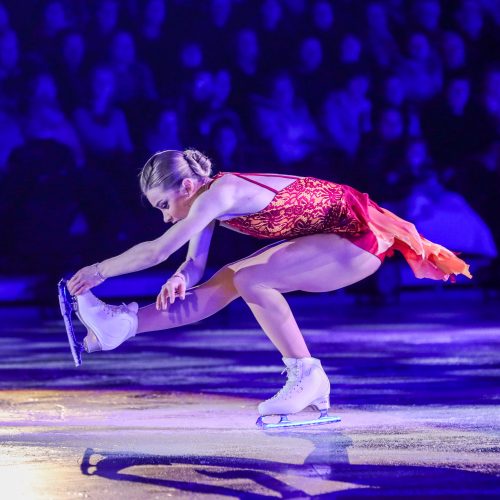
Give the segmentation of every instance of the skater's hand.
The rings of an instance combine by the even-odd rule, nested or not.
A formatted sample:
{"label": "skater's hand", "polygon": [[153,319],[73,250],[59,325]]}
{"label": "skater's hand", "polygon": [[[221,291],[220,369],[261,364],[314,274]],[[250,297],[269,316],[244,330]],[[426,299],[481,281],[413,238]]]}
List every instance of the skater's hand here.
{"label": "skater's hand", "polygon": [[170,304],[174,303],[176,295],[183,300],[185,299],[186,287],[186,283],[185,278],[180,275],[174,275],[163,285],[161,290],[157,297],[156,302],[156,306],[157,310],[166,310],[169,299]]}
{"label": "skater's hand", "polygon": [[84,267],[75,273],[71,278],[66,284],[68,290],[71,295],[79,295],[89,290],[104,281],[96,274],[96,269],[94,265]]}

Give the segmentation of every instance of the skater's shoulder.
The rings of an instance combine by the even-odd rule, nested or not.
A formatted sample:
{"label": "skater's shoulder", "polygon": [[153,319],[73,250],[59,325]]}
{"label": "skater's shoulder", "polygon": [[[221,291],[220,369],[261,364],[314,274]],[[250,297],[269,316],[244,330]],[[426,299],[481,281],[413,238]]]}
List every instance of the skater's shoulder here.
{"label": "skater's shoulder", "polygon": [[237,184],[235,180],[235,176],[229,175],[231,173],[229,172],[220,173],[215,175],[207,184],[207,188],[203,194],[205,199],[229,198],[234,195],[234,191],[237,186]]}
{"label": "skater's shoulder", "polygon": [[212,212],[216,206],[224,210],[232,207],[234,203],[235,199],[236,186],[234,180],[231,179],[232,176],[222,175],[224,176],[215,176],[212,180],[208,182],[206,187],[201,194],[193,201],[192,209],[197,212],[207,211]]}

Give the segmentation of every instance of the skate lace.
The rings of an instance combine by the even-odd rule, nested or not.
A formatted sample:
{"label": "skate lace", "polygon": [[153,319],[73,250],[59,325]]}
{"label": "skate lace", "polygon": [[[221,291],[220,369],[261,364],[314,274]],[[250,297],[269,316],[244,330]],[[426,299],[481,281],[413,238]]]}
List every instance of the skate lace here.
{"label": "skate lace", "polygon": [[281,398],[288,394],[295,386],[295,382],[297,381],[299,370],[297,366],[287,367],[280,374],[287,372],[287,381],[284,387],[277,392],[270,400]]}
{"label": "skate lace", "polygon": [[98,300],[100,303],[101,312],[102,311],[104,312],[106,316],[111,318],[121,313],[128,312],[128,307],[123,303],[120,305],[113,305],[107,304],[102,301]]}

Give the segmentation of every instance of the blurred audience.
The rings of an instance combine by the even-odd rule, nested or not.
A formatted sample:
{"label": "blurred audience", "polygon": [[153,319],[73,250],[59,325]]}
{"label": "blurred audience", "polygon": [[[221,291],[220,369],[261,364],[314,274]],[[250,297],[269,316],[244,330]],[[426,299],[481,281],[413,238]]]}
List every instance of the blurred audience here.
{"label": "blurred audience", "polygon": [[77,165],[83,165],[84,161],[84,155],[80,140],[72,124],[67,118],[58,101],[56,83],[52,75],[48,73],[41,73],[33,78],[29,83],[29,94],[27,103],[25,116],[23,118],[23,133],[26,138],[31,139],[53,139],[69,147],[73,152]]}
{"label": "blurred audience", "polygon": [[443,33],[440,46],[444,72],[449,76],[458,71],[465,71],[467,67],[466,49],[463,38],[457,33],[453,31],[447,31]]}
{"label": "blurred audience", "polygon": [[24,137],[20,125],[15,115],[10,114],[5,111],[0,111],[0,134],[1,138],[0,145],[0,183],[7,167],[9,156],[13,149],[14,149],[24,143]]}
{"label": "blurred audience", "polygon": [[175,109],[166,107],[160,111],[159,115],[152,128],[150,128],[146,134],[145,139],[147,154],[151,156],[156,152],[167,149],[183,149],[183,141],[181,141],[178,115]]}
{"label": "blurred audience", "polygon": [[460,194],[449,190],[439,181],[437,172],[430,169],[422,173],[418,182],[414,185],[410,194],[406,200],[406,218],[411,221],[419,228],[419,232],[428,239],[451,249],[459,249],[463,252],[492,259],[497,257],[497,249],[491,231],[479,215]]}
{"label": "blurred audience", "polygon": [[367,5],[365,14],[366,20],[366,26],[364,33],[365,45],[369,54],[373,59],[374,65],[383,71],[397,63],[400,57],[400,50],[394,34],[390,29],[386,6],[381,2],[371,2]]}
{"label": "blurred audience", "polygon": [[89,71],[88,62],[86,58],[86,42],[84,36],[79,31],[69,30],[62,35],[60,44],[56,58],[52,62],[51,67],[59,85],[59,96],[63,109],[67,112],[72,112],[77,104],[83,102],[86,96],[86,89],[85,82]]}
{"label": "blurred audience", "polygon": [[366,74],[358,73],[348,78],[345,87],[328,95],[323,106],[323,123],[328,136],[333,143],[335,147],[343,151],[350,157],[354,157],[358,149],[363,134],[371,131],[371,117],[372,103],[368,96],[370,81]]}
{"label": "blurred audience", "polygon": [[[0,2],[0,213],[14,202],[23,179],[15,174],[21,166],[31,164],[30,186],[46,179],[57,179],[40,194],[40,204],[59,181],[78,182],[77,211],[64,196],[60,200],[69,215],[56,230],[68,232],[89,256],[93,240],[84,248],[82,235],[106,240],[107,226],[117,221],[107,244],[126,246],[149,227],[138,199],[135,172],[154,151],[198,146],[213,157],[215,170],[262,170],[321,176],[348,183],[401,210],[411,201],[410,215],[450,238],[464,233],[456,217],[460,216],[471,233],[469,241],[450,241],[453,247],[480,245],[484,254],[496,254],[481,220],[490,226],[497,248],[500,243],[499,202],[500,172],[500,50],[500,3],[493,0],[370,0],[362,3],[349,0],[126,0],[100,0],[86,1],[48,0],[37,3],[29,17],[24,2]],[[443,228],[452,206],[457,232]],[[16,246],[5,249],[14,262]],[[22,225],[21,214],[11,222]],[[61,173],[52,161],[61,161]]]}
{"label": "blurred audience", "polygon": [[136,52],[134,39],[130,33],[121,31],[115,34],[111,42],[109,63],[115,75],[115,98],[118,103],[125,104],[134,101],[155,100],[157,97],[153,76],[149,67],[136,59]]}
{"label": "blurred audience", "polygon": [[263,96],[255,100],[256,125],[261,137],[271,145],[277,160],[283,164],[288,164],[300,162],[306,159],[317,146],[320,140],[319,132],[306,104],[295,92],[294,82],[288,73],[282,72],[275,76],[272,80],[270,91],[267,96]]}
{"label": "blurred audience", "polygon": [[13,30],[7,29],[0,34],[0,103],[3,109],[8,109],[19,114],[22,95],[22,88],[27,75],[24,75],[19,61],[19,47],[17,34]]}
{"label": "blurred audience", "polygon": [[441,90],[442,86],[442,65],[437,53],[431,46],[427,35],[421,32],[414,32],[409,35],[407,40],[406,55],[402,60],[398,67],[398,71],[403,81],[408,99],[414,102],[420,103],[431,98]]}
{"label": "blurred audience", "polygon": [[92,69],[90,87],[90,95],[87,104],[76,109],[74,115],[74,121],[84,144],[90,154],[97,157],[108,158],[114,154],[129,153],[133,152],[133,146],[130,138],[127,121],[124,112],[114,104],[115,86],[115,73],[108,66],[98,66]]}

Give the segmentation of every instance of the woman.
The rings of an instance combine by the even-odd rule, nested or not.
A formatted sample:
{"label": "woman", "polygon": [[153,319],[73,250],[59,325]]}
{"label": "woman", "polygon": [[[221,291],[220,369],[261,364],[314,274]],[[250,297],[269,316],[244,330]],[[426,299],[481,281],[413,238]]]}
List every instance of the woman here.
{"label": "woman", "polygon": [[[76,298],[79,318],[89,330],[83,345],[85,351],[111,350],[138,333],[167,329],[195,322],[212,315],[238,297],[243,298],[270,339],[283,356],[288,376],[287,384],[274,397],[258,405],[260,415],[295,413],[311,405],[326,414],[329,403],[330,384],[319,360],[312,357],[283,294],[295,290],[314,292],[335,290],[357,282],[374,273],[380,266],[386,254],[396,249],[402,252],[417,276],[446,280],[456,274],[469,276],[468,265],[448,250],[421,237],[412,224],[381,208],[364,194],[348,186],[310,177],[270,174],[241,174],[233,172],[221,172],[210,178],[211,164],[208,158],[196,150],[167,150],[155,154],[147,161],[140,174],[140,188],[152,206],[160,210],[166,223],[173,222],[173,226],[156,240],[141,243],[117,256],[79,270],[67,283],[67,291]],[[155,303],[139,309],[137,303],[111,307],[97,299],[89,290],[108,278],[148,268],[165,260],[189,240],[187,259],[161,289]],[[203,284],[194,286],[203,274],[216,219],[225,227],[260,238],[284,238],[222,268]]]}

